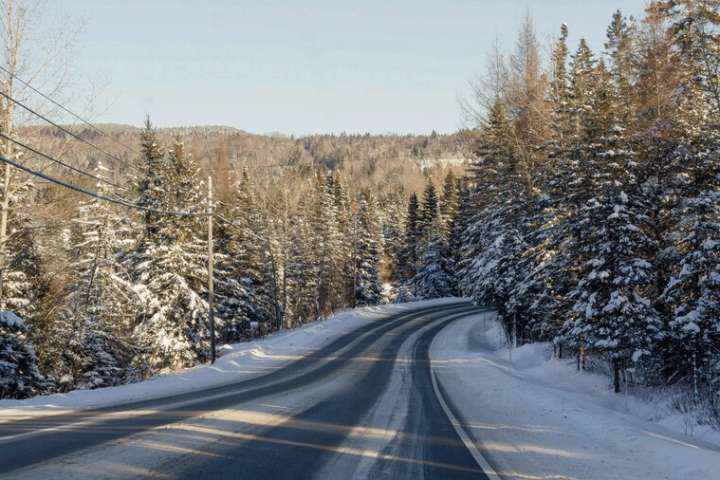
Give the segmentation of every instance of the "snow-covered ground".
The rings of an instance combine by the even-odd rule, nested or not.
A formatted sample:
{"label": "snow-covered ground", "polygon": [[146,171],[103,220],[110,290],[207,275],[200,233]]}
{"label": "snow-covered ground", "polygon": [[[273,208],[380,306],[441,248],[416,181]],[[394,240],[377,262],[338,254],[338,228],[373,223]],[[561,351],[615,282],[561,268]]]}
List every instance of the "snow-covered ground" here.
{"label": "snow-covered ground", "polygon": [[503,478],[522,479],[644,479],[703,479],[720,478],[720,433],[695,430],[693,437],[684,435],[685,423],[662,402],[652,403],[611,393],[608,377],[577,372],[572,361],[552,359],[549,346],[545,344],[527,345],[514,350],[511,363],[499,324],[490,313],[466,318],[452,324],[436,337],[431,348],[433,367],[437,377],[466,423],[464,427],[489,461]]}
{"label": "snow-covered ground", "polygon": [[404,312],[421,307],[457,302],[461,299],[442,299],[438,300],[363,308],[338,312],[327,319],[311,323],[299,328],[280,332],[257,340],[227,345],[220,348],[220,357],[214,365],[202,365],[179,372],[161,375],[137,383],[93,390],[78,390],[63,394],[40,396],[25,400],[0,400],[0,421],[21,418],[34,415],[51,413],[56,414],[72,410],[94,408],[165,397],[224,385],[248,379],[281,368],[288,363],[321,348],[333,340],[369,322],[380,320],[390,315]]}

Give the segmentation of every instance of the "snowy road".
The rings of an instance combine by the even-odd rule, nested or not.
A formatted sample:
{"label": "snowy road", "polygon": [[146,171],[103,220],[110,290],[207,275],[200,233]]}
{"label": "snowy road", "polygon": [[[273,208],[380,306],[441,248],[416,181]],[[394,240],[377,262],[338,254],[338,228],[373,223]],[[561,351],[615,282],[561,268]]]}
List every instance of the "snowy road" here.
{"label": "snowy road", "polygon": [[458,302],[397,313],[380,320],[369,322],[331,341],[313,353],[266,374],[228,385],[153,400],[94,410],[76,411],[54,416],[43,415],[0,421],[0,477],[17,479],[56,478],[241,478],[245,479],[348,478],[399,479],[486,478],[475,453],[468,449],[462,429],[457,430],[457,412],[444,399],[435,382],[430,368],[429,351],[433,338],[449,323],[478,312],[477,308]]}

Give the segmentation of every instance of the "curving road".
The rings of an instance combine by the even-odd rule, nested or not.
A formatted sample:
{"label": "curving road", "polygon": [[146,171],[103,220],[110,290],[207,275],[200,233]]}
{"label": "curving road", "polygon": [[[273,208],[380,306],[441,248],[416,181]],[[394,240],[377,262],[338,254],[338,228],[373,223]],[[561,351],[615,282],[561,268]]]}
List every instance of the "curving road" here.
{"label": "curving road", "polygon": [[270,479],[486,479],[478,454],[463,438],[462,421],[433,377],[429,357],[430,342],[445,325],[455,320],[480,311],[467,303],[456,303],[411,311],[371,323],[341,337],[314,353],[267,375],[209,390],[108,408],[0,424],[0,478],[27,479],[47,478]]}

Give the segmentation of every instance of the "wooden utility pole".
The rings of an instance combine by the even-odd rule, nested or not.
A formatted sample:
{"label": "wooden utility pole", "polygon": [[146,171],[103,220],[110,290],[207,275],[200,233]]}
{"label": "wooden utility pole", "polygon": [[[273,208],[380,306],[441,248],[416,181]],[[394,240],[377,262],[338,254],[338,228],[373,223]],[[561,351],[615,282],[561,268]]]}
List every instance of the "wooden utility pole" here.
{"label": "wooden utility pole", "polygon": [[214,273],[214,262],[213,227],[213,204],[212,181],[212,176],[208,176],[208,313],[211,341],[211,364],[215,364],[216,356],[215,325],[214,318],[214,285],[213,281]]}

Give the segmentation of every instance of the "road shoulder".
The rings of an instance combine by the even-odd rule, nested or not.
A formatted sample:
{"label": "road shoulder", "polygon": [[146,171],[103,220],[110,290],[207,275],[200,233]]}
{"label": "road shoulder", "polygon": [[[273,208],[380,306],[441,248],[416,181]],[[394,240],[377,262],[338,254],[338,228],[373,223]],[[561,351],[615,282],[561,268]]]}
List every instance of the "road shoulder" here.
{"label": "road shoulder", "polygon": [[[435,338],[431,348],[432,363],[438,382],[457,412],[464,430],[501,477],[515,479],[540,478],[567,479],[666,479],[711,478],[720,470],[720,450],[713,444],[673,433],[662,427],[604,405],[602,400],[582,390],[569,388],[570,380],[556,386],[545,377],[534,376],[532,369],[519,358],[510,364],[506,352],[497,350],[497,331],[491,314],[483,314],[463,319],[450,325]],[[566,375],[577,375],[569,368],[561,372]]]}

